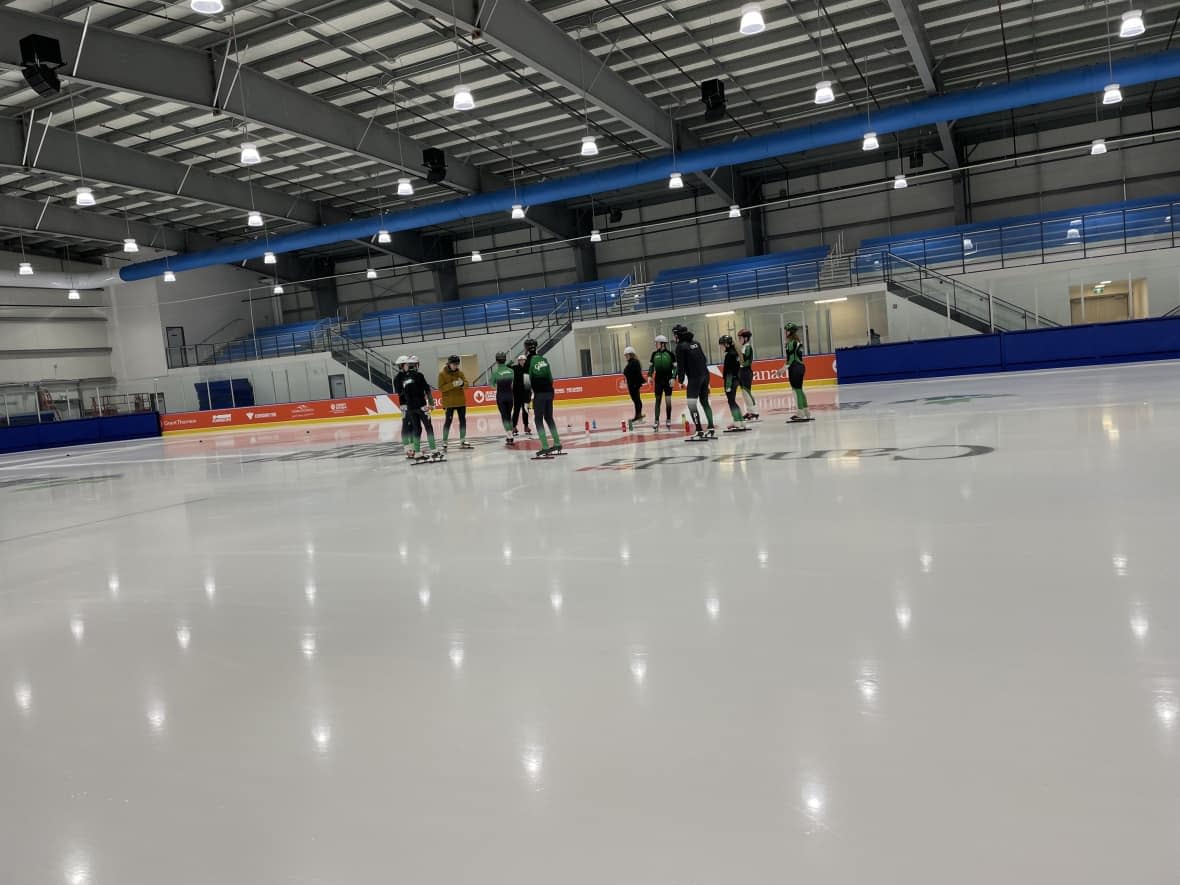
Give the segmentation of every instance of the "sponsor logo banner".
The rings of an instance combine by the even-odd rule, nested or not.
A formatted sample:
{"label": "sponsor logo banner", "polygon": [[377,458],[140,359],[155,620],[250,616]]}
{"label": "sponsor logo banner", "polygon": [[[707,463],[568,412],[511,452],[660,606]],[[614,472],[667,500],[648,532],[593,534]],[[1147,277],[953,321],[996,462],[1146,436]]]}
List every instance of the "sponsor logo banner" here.
{"label": "sponsor logo banner", "polygon": [[[383,417],[400,415],[400,410],[394,396],[381,395],[330,400],[248,407],[225,410],[168,414],[160,417],[163,433],[273,424],[293,421],[311,421],[345,418]],[[555,380],[555,397],[569,400],[619,397],[627,389],[621,374]],[[806,358],[807,381],[829,381],[836,378],[835,358],[831,355]],[[753,365],[756,383],[785,383],[778,373],[784,364],[781,359],[756,360]],[[465,392],[468,406],[485,406],[496,401],[493,387],[469,387]],[[435,391],[435,406],[439,407],[439,394]],[[651,391],[650,379],[642,390]],[[715,386],[720,390],[720,380]]]}

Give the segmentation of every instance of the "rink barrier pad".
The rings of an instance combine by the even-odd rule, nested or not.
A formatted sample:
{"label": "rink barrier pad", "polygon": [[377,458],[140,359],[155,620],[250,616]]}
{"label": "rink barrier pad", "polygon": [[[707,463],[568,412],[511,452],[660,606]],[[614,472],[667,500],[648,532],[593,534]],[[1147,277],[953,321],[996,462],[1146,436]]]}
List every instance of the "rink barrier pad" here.
{"label": "rink barrier pad", "polygon": [[1090,325],[1028,330],[838,349],[837,356],[841,384],[992,373],[1017,372],[1041,369],[1088,366],[1180,358],[1180,317],[1162,317]]}
{"label": "rink barrier pad", "polygon": [[161,433],[160,418],[154,411],[124,415],[89,418],[10,427],[0,427],[0,454],[57,447],[160,437]]}

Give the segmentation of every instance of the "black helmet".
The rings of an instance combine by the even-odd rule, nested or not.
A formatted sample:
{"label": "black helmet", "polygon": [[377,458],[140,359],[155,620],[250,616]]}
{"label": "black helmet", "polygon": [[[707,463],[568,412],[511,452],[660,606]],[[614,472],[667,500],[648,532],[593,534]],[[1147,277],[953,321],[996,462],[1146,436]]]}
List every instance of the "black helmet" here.
{"label": "black helmet", "polygon": [[456,355],[450,355],[447,360],[448,364],[460,364],[461,360],[460,356]]}
{"label": "black helmet", "polygon": [[730,335],[726,334],[721,336],[718,340],[718,344],[725,347],[733,346],[733,339]]}
{"label": "black helmet", "polygon": [[524,345],[526,351],[536,351],[538,347],[538,343],[534,338],[530,338],[525,340]]}
{"label": "black helmet", "polygon": [[687,327],[682,324],[675,324],[672,329],[673,336],[678,339],[684,336],[688,331]]}
{"label": "black helmet", "polygon": [[784,330],[789,333],[793,333],[799,331],[799,326],[793,322],[785,325]]}
{"label": "black helmet", "polygon": [[506,363],[507,358],[507,354],[502,351],[495,353],[495,361],[501,364]]}

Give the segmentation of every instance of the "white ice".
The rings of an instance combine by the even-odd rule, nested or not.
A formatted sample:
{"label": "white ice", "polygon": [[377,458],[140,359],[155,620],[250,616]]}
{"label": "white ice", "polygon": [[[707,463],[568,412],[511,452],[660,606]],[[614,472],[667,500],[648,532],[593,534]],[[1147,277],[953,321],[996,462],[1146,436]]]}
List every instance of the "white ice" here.
{"label": "white ice", "polygon": [[1176,589],[1180,487],[1180,363],[812,390],[815,424],[786,427],[783,394],[767,397],[758,429],[701,444],[616,430],[625,408],[557,409],[571,455],[543,463],[502,447],[488,417],[472,418],[480,445],[441,464],[411,467],[398,455],[393,422],[207,436],[0,458],[0,884],[15,885],[341,885],[809,883],[1163,885],[1180,877],[1180,602]]}

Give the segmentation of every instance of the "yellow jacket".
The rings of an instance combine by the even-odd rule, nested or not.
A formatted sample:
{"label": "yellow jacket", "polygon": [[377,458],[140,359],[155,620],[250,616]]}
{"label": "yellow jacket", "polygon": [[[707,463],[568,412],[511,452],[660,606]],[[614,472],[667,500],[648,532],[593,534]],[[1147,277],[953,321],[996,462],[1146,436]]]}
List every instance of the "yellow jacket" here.
{"label": "yellow jacket", "polygon": [[[437,389],[439,390],[442,408],[458,407],[466,405],[465,389],[469,384],[461,368],[452,371],[447,364],[439,372]],[[461,382],[457,387],[456,382]]]}

